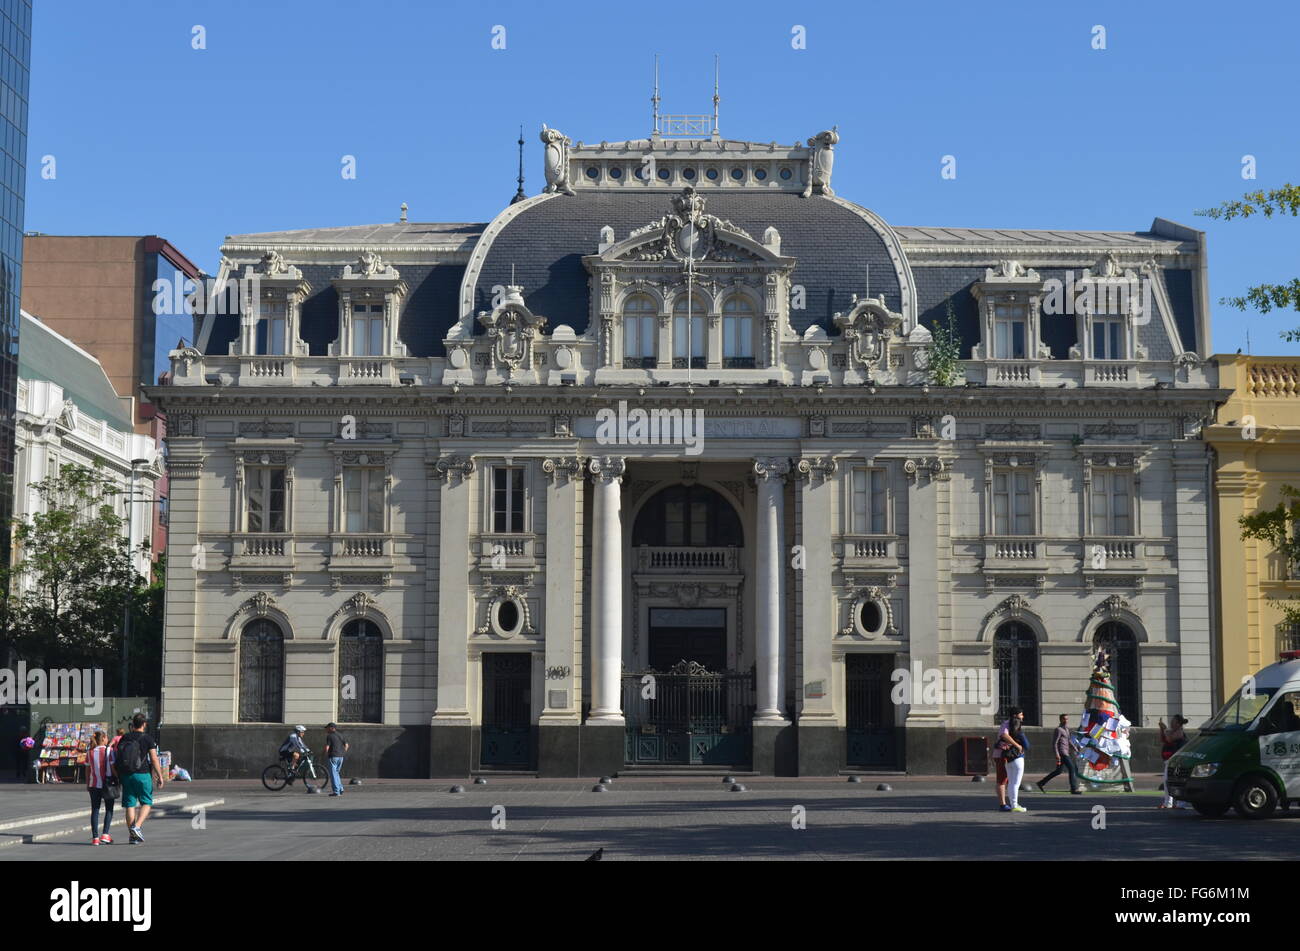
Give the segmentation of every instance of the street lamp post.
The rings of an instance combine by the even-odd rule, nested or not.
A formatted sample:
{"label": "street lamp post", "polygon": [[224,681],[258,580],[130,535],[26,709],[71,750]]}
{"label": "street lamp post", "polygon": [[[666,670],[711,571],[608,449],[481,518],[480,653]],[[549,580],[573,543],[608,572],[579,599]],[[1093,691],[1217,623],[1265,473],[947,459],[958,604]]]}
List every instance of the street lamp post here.
{"label": "street lamp post", "polygon": [[[132,593],[128,592],[124,603],[123,638],[121,669],[120,695],[125,696],[128,690],[129,658],[132,612]],[[128,519],[128,550],[130,554],[132,573],[135,569],[133,517],[136,485],[136,475],[139,468],[148,465],[149,460],[141,458],[131,460],[130,485],[127,499]]]}

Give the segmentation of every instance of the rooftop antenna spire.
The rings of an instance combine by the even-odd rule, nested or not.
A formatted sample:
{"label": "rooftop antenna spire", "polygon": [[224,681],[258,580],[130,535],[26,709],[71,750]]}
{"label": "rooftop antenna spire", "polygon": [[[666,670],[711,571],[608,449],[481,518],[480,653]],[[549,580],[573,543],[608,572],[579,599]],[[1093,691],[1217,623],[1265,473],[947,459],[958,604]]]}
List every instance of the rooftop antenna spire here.
{"label": "rooftop antenna spire", "polygon": [[399,222],[406,222],[407,220],[408,204],[402,201],[400,208],[400,215]]}
{"label": "rooftop antenna spire", "polygon": [[524,141],[521,123],[517,142],[519,155],[518,160],[518,176],[517,181],[518,185],[516,193],[509,204],[513,204],[525,200],[523,163],[524,161]]}
{"label": "rooftop antenna spire", "polygon": [[652,104],[652,131],[655,136],[660,134],[659,106],[660,102],[659,89],[659,58],[657,53],[654,58],[654,79],[653,92],[651,100]]}
{"label": "rooftop antenna spire", "polygon": [[718,124],[720,99],[719,92],[719,56],[715,53],[715,79],[713,99],[713,117],[712,134],[715,138],[719,136],[719,122]]}

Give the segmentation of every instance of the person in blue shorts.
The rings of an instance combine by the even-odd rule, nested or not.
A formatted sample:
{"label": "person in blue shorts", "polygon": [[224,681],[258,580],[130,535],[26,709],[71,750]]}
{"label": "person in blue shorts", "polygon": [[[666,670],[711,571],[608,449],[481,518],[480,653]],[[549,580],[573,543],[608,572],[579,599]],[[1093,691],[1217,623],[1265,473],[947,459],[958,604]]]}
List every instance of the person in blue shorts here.
{"label": "person in blue shorts", "polygon": [[127,817],[129,836],[128,844],[139,844],[145,842],[141,829],[152,807],[153,777],[157,778],[158,789],[162,788],[165,783],[155,741],[144,732],[148,720],[143,713],[136,713],[131,720],[131,728],[119,741],[114,765],[121,782],[122,801]]}

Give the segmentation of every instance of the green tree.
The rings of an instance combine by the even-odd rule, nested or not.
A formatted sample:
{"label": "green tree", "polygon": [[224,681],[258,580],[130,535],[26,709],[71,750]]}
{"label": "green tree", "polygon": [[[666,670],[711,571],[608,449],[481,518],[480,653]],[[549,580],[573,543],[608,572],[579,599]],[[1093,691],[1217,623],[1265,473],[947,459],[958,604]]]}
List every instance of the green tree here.
{"label": "green tree", "polygon": [[67,463],[57,474],[32,485],[42,503],[39,511],[13,521],[15,561],[10,571],[14,585],[6,599],[11,636],[19,658],[43,667],[99,667],[105,669],[105,685],[120,695],[125,685],[119,684],[123,613],[128,602],[147,610],[151,600],[143,578],[135,572],[121,509],[122,489],[97,465],[93,468]]}
{"label": "green tree", "polygon": [[[1286,184],[1277,189],[1247,193],[1241,200],[1228,201],[1215,208],[1198,211],[1198,215],[1224,220],[1249,217],[1256,214],[1271,218],[1274,214],[1295,216],[1300,215],[1300,186]],[[1249,288],[1243,296],[1221,298],[1220,303],[1241,310],[1254,309],[1266,314],[1274,309],[1300,311],[1300,278],[1292,278],[1289,282],[1278,284],[1264,284]],[[1300,341],[1300,327],[1281,331],[1282,338],[1290,342]]]}
{"label": "green tree", "polygon": [[947,304],[947,318],[945,324],[937,324],[932,333],[932,341],[927,350],[927,374],[930,383],[939,386],[952,386],[956,384],[961,374],[961,340],[956,325],[956,319],[951,298]]}
{"label": "green tree", "polygon": [[[1281,490],[1283,498],[1274,508],[1239,517],[1242,539],[1253,538],[1265,541],[1272,545],[1282,559],[1285,576],[1293,579],[1300,570],[1300,537],[1297,533],[1300,528],[1300,491],[1290,485],[1284,485]],[[1270,595],[1270,600],[1288,602],[1281,605],[1287,624],[1300,624],[1300,608],[1295,605],[1296,598],[1277,598]]]}

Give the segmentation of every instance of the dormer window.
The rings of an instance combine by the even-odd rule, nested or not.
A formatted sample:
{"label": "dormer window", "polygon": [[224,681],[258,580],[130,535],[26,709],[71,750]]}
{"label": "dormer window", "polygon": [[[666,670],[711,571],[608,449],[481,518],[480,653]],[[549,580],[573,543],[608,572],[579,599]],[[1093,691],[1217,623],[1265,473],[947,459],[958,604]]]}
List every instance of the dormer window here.
{"label": "dormer window", "polygon": [[673,367],[681,369],[689,367],[702,369],[706,367],[705,325],[707,316],[707,304],[702,296],[696,295],[682,295],[674,302],[673,319]]}
{"label": "dormer window", "polygon": [[1000,304],[995,306],[994,327],[994,351],[992,355],[993,359],[1025,359],[1027,352],[1027,328],[1026,309],[1023,305],[1007,304]]}
{"label": "dormer window", "polygon": [[1122,360],[1127,358],[1127,330],[1125,322],[1122,318],[1094,318],[1092,322],[1092,360]]}
{"label": "dormer window", "polygon": [[287,307],[284,299],[261,299],[259,303],[259,314],[255,325],[254,352],[258,355],[285,355],[286,349]]}
{"label": "dormer window", "polygon": [[632,368],[654,367],[656,360],[656,323],[657,307],[654,300],[646,295],[634,295],[625,302],[623,312],[624,366]]}
{"label": "dormer window", "polygon": [[754,364],[753,338],[754,330],[754,309],[747,297],[737,294],[726,299],[723,308],[722,326],[723,332],[723,368],[752,368]]}
{"label": "dormer window", "polygon": [[384,305],[380,303],[354,303],[352,309],[352,355],[357,356],[384,356]]}

